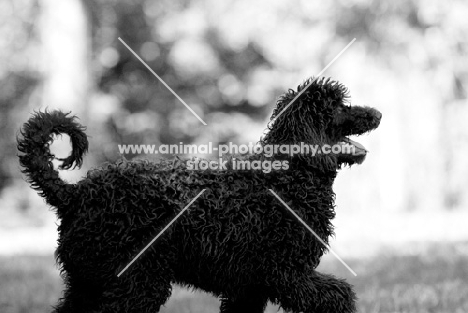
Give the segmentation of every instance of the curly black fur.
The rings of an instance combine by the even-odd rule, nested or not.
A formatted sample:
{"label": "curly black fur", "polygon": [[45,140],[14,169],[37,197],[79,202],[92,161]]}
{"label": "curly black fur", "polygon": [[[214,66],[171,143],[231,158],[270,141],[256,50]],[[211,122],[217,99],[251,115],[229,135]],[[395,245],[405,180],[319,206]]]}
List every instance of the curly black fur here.
{"label": "curly black fur", "polygon": [[[187,161],[122,161],[89,171],[86,177],[76,184],[68,184],[61,180],[51,164],[52,157],[48,148],[52,134],[67,133],[72,139],[73,151],[61,167],[80,166],[88,145],[83,129],[73,117],[58,111],[35,114],[24,126],[19,139],[20,162],[32,186],[55,208],[60,219],[57,259],[60,264],[66,285],[64,295],[54,312],[157,312],[171,294],[171,282],[206,290],[221,298],[221,312],[263,312],[268,301],[279,304],[289,312],[355,312],[355,295],[350,285],[343,280],[315,271],[326,248],[296,220],[268,190],[273,189],[326,243],[333,232],[331,221],[335,217],[332,183],[341,164],[361,163],[366,155],[324,155],[272,156],[290,161],[290,169],[266,173],[259,171],[196,171],[187,169]],[[370,131],[379,125],[381,114],[374,109],[348,106],[346,89],[339,83],[326,79],[308,80],[295,91],[291,90],[279,99],[262,144],[280,144],[306,142],[312,144],[337,144],[347,140],[345,136]],[[178,213],[203,189],[207,190],[121,277],[116,274]],[[304,94],[281,115],[276,116],[302,89],[308,87]],[[269,159],[261,154],[247,158]]]}

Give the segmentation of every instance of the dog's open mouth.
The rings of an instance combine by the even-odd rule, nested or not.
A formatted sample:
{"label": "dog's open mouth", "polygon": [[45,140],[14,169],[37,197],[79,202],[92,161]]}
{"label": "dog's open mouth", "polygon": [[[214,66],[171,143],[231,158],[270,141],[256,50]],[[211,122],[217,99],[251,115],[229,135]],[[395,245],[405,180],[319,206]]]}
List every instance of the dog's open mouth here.
{"label": "dog's open mouth", "polygon": [[367,151],[363,145],[346,137],[344,137],[340,142],[341,150],[338,154],[338,157],[341,162],[351,164],[357,163],[359,164],[363,162],[365,158],[368,151]]}

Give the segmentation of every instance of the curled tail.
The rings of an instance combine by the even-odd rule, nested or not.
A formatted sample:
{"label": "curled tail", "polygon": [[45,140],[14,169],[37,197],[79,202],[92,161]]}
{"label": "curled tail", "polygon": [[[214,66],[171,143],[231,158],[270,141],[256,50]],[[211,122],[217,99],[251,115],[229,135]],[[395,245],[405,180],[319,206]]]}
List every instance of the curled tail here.
{"label": "curled tail", "polygon": [[17,138],[18,150],[23,154],[19,156],[21,166],[23,167],[22,172],[27,175],[28,181],[35,190],[51,205],[56,207],[60,204],[66,204],[70,199],[66,194],[72,190],[74,185],[69,185],[59,177],[58,171],[54,169],[52,162],[54,156],[50,153],[49,146],[53,140],[52,135],[66,134],[70,137],[72,145],[72,150],[71,155],[64,159],[60,169],[68,169],[82,166],[82,159],[88,148],[88,143],[84,127],[75,121],[76,117],[60,111],[54,111],[52,112],[36,112],[23,126],[20,132],[21,136]]}

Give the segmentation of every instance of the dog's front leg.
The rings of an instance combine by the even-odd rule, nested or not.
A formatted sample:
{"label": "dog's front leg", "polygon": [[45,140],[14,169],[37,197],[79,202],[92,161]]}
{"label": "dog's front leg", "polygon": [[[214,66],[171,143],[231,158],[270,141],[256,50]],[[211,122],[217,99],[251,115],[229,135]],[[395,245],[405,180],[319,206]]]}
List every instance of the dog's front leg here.
{"label": "dog's front leg", "polygon": [[282,308],[289,312],[300,313],[298,312],[309,313],[355,313],[356,309],[355,305],[356,297],[351,285],[344,281],[333,276],[320,273],[312,269],[311,272],[294,278],[294,281],[281,283],[281,286],[277,286],[275,293],[275,302],[279,302]]}

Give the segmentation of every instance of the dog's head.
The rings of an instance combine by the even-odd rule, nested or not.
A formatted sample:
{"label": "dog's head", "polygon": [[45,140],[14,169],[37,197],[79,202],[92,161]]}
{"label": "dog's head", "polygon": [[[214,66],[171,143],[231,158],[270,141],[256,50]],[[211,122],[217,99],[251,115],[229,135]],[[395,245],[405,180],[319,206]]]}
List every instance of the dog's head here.
{"label": "dog's head", "polygon": [[281,96],[277,102],[277,106],[272,114],[267,133],[262,140],[262,144],[282,144],[295,145],[308,144],[318,148],[312,157],[301,155],[302,159],[313,160],[320,160],[320,164],[326,164],[333,168],[339,168],[343,164],[351,165],[356,163],[360,164],[364,161],[367,151],[362,145],[347,137],[353,135],[361,135],[378,127],[381,119],[381,113],[375,109],[367,107],[351,106],[348,100],[348,89],[338,82],[323,78],[315,80],[311,78],[298,87],[297,91],[291,90]]}

